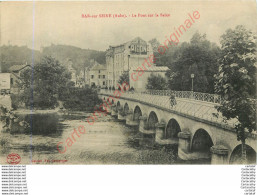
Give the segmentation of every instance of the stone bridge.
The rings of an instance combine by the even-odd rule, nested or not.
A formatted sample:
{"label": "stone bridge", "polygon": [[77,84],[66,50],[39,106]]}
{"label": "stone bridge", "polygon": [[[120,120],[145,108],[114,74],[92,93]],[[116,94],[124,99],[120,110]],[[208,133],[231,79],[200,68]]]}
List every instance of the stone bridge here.
{"label": "stone bridge", "polygon": [[[241,147],[241,142],[237,140],[237,136],[234,127],[237,122],[236,120],[224,121],[220,113],[218,113],[215,107],[221,101],[218,95],[190,92],[153,91],[141,93],[130,92],[126,92],[116,99],[110,98],[114,96],[114,91],[108,90],[100,90],[99,95],[102,99],[110,101],[112,104],[111,116],[116,116],[119,120],[123,120],[128,126],[138,126],[139,131],[144,135],[148,136],[152,136],[157,144],[166,145],[178,145],[178,156],[183,160],[206,159],[211,159],[211,164],[231,164],[240,163]],[[256,140],[256,133],[251,133],[246,140],[247,156],[248,163],[255,163],[257,147]],[[175,98],[170,99],[171,93]]]}

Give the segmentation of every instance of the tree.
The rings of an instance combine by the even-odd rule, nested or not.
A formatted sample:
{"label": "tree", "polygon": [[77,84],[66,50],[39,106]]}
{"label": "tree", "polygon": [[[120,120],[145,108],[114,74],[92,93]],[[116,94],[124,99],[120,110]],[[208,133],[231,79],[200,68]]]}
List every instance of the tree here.
{"label": "tree", "polygon": [[64,95],[62,99],[64,103],[63,104],[64,108],[66,109],[80,111],[94,111],[96,105],[102,103],[101,99],[98,98],[97,90],[94,89],[89,87],[77,88],[73,87],[69,87],[69,89]]}
{"label": "tree", "polygon": [[58,96],[62,94],[69,84],[70,83],[71,75],[58,61],[51,57],[44,57],[39,63],[34,66],[33,70],[29,69],[25,71],[21,75],[21,81],[19,85],[23,92],[21,94],[21,99],[25,104],[26,106],[30,106],[38,108],[54,108],[57,104]]}
{"label": "tree", "polygon": [[[158,66],[167,66],[169,62],[169,53],[167,52],[163,53],[165,54],[160,54],[158,51],[159,46],[161,45],[159,41],[155,38],[154,38],[149,41],[149,42],[151,45],[153,51],[153,55],[154,55],[156,59],[155,64]],[[168,45],[169,49],[170,48],[174,46]],[[170,50],[171,49],[167,50],[170,51]]]}
{"label": "tree", "polygon": [[192,36],[190,43],[182,43],[172,48],[167,51],[169,68],[170,69],[167,73],[169,80],[169,87],[171,90],[184,91],[191,91],[191,74],[195,74],[194,81],[194,91],[210,93],[214,93],[214,76],[218,71],[218,58],[220,54],[220,50],[217,45],[207,40],[205,34],[201,35],[201,34],[197,32]]}
{"label": "tree", "polygon": [[129,84],[129,72],[128,71],[124,71],[120,77],[118,83],[121,85],[126,82],[127,83]]}
{"label": "tree", "polygon": [[217,105],[217,110],[222,113],[226,120],[234,118],[238,119],[238,123],[235,127],[237,134],[237,139],[242,142],[242,159],[244,163],[246,159],[245,141],[247,137],[247,134],[255,130],[256,126],[256,104],[254,105],[252,98],[256,99],[256,36],[244,27],[240,25],[233,30],[232,29],[228,29],[225,34],[221,36],[222,54],[219,61],[220,63],[219,71],[216,78],[215,92],[220,95],[224,100],[219,107]]}
{"label": "tree", "polygon": [[148,83],[147,81],[146,89],[153,90],[166,90],[167,88],[167,82],[165,78],[158,74],[157,75],[151,74],[148,78]]}
{"label": "tree", "polygon": [[157,53],[158,53],[158,47],[161,45],[159,41],[155,38],[152,39],[148,42],[150,43],[154,54]]}

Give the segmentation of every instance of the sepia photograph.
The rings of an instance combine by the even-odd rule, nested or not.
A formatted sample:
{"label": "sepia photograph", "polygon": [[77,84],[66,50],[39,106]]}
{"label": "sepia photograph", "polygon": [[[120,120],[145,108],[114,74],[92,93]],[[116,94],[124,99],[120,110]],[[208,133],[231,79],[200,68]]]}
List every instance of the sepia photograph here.
{"label": "sepia photograph", "polygon": [[256,165],[257,139],[256,124],[257,28],[256,24],[257,14],[255,1],[158,1],[86,2],[34,2],[0,2],[0,164],[5,165],[179,165],[228,165],[235,164]]}

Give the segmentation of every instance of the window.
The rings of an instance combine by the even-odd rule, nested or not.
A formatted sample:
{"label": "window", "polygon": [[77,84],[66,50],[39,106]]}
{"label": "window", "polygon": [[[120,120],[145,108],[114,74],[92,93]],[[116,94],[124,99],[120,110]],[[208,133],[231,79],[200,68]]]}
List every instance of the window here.
{"label": "window", "polygon": [[105,79],[105,75],[103,75],[103,79]]}
{"label": "window", "polygon": [[100,69],[99,72],[100,74]]}
{"label": "window", "polygon": [[103,85],[105,85],[105,81],[103,81]]}
{"label": "window", "polygon": [[91,75],[91,79],[95,78],[94,77],[94,75]]}
{"label": "window", "polygon": [[100,79],[101,77],[99,74],[98,78]]}
{"label": "window", "polygon": [[11,85],[13,85],[13,79],[12,77],[10,81]]}

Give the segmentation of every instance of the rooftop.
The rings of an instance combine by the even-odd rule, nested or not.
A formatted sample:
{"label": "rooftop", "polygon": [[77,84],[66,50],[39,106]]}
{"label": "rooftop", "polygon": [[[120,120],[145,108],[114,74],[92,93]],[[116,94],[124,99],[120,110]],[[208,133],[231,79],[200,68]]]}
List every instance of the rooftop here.
{"label": "rooftop", "polygon": [[99,64],[95,64],[90,70],[104,70],[107,68],[103,65]]}
{"label": "rooftop", "polygon": [[[143,70],[146,72],[165,72],[169,70],[169,68],[165,66],[152,66],[150,67],[146,67],[147,70]],[[138,67],[133,67],[133,71],[136,71]]]}
{"label": "rooftop", "polygon": [[31,66],[26,64],[24,65],[14,65],[9,68],[9,69],[11,72],[16,71],[18,71],[28,66]]}

